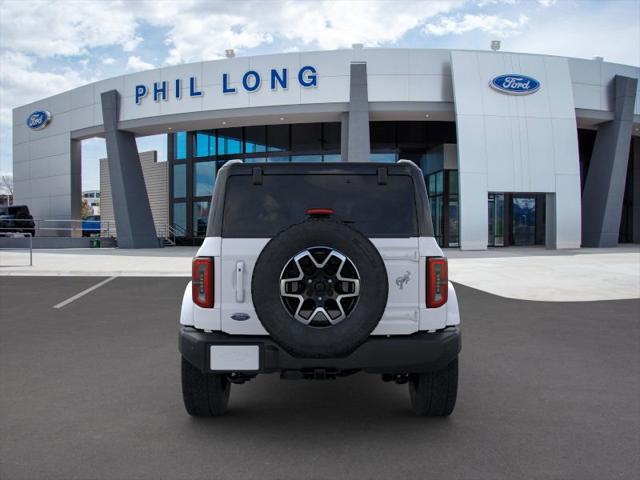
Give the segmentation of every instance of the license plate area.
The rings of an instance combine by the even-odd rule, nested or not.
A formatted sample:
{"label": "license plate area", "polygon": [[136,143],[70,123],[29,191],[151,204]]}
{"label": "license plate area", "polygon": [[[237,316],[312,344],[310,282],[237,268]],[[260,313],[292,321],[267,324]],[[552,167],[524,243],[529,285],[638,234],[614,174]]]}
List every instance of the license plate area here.
{"label": "license plate area", "polygon": [[227,372],[246,371],[255,371],[259,370],[260,364],[260,350],[258,345],[210,345],[210,367],[211,371],[223,371]]}

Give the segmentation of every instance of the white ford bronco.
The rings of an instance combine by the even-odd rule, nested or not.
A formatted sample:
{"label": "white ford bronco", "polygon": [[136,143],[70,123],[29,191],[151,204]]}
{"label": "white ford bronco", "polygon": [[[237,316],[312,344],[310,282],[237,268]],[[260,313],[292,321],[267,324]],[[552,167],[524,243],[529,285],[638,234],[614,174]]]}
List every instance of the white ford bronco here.
{"label": "white ford bronco", "polygon": [[218,171],[205,239],[193,261],[192,280],[185,291],[181,309],[179,347],[182,358],[182,388],[185,407],[190,416],[221,416],[227,408],[231,384],[241,384],[261,373],[278,373],[284,379],[328,379],[362,372],[381,374],[383,380],[409,384],[411,402],[416,415],[445,416],[453,412],[457,396],[458,356],[461,346],[459,310],[455,291],[447,276],[447,262],[435,240],[424,179],[416,164],[402,160],[395,164],[357,163],[310,164],[246,163],[234,159]]}

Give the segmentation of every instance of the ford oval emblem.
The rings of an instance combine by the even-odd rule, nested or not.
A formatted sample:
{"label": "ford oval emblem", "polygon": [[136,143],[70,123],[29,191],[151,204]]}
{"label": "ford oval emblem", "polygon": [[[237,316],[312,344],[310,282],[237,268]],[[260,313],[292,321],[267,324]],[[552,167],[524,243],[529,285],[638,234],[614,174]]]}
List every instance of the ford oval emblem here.
{"label": "ford oval emblem", "polygon": [[495,77],[491,80],[489,84],[492,88],[503,93],[514,95],[524,95],[531,94],[539,90],[541,85],[539,81],[529,76],[518,74],[506,74]]}
{"label": "ford oval emblem", "polygon": [[245,321],[249,319],[251,317],[246,313],[235,313],[231,315],[231,317],[232,319],[238,321]]}
{"label": "ford oval emblem", "polygon": [[29,128],[35,130],[40,130],[46,127],[50,122],[52,117],[51,113],[45,110],[40,110],[32,113],[29,116],[26,123]]}

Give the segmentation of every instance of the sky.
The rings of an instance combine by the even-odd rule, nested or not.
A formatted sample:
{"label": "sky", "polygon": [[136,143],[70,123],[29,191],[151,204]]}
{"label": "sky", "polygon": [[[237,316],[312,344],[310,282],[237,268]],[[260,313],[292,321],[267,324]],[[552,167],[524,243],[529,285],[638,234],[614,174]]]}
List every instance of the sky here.
{"label": "sky", "polygon": [[[170,65],[223,58],[225,49],[233,48],[238,56],[301,51],[347,48],[357,42],[372,47],[488,49],[492,39],[501,40],[503,51],[547,54],[585,58],[602,57],[607,61],[640,66],[640,0],[235,0],[100,0],[47,1],[0,0],[0,174],[12,173],[12,108],[95,81],[128,73]],[[106,155],[103,139],[83,141],[83,190],[99,187],[98,160]],[[166,139],[162,136],[139,138],[139,150],[159,149],[159,158],[166,158]]]}

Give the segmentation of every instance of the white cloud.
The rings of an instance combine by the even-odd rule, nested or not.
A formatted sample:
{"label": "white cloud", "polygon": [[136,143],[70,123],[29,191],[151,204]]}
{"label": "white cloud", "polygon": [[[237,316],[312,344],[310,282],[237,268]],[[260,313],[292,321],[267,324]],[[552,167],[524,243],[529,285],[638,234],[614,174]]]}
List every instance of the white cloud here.
{"label": "white cloud", "polygon": [[[169,28],[166,41],[170,51],[165,63],[171,64],[222,57],[226,48],[233,48],[239,51],[272,43],[278,40],[301,47],[327,49],[350,47],[352,43],[363,43],[369,46],[376,46],[395,42],[412,29],[439,14],[445,13],[463,4],[463,0],[420,0],[372,1],[360,0],[328,1],[249,1],[226,3],[203,2],[192,0],[175,5],[163,2],[145,16],[145,20],[153,25]],[[133,3],[138,13],[145,4]]]}
{"label": "white cloud", "polygon": [[12,144],[11,138],[12,130],[12,108],[71,89],[95,80],[70,69],[63,69],[57,72],[45,71],[35,68],[36,58],[22,53],[5,51],[0,54],[0,162],[4,169],[11,164]]}
{"label": "white cloud", "polygon": [[104,46],[119,45],[126,51],[132,51],[143,40],[135,33],[138,26],[137,18],[128,10],[128,4],[122,1],[86,1],[77,2],[21,1],[10,1],[1,3],[2,15],[0,15],[0,47],[37,56],[43,58],[55,56],[67,56],[84,54],[91,48]]}
{"label": "white cloud", "polygon": [[138,56],[129,56],[127,62],[126,69],[133,72],[138,71],[147,70],[157,68],[152,64],[144,61]]}
{"label": "white cloud", "polygon": [[640,66],[640,26],[637,21],[625,21],[625,15],[629,18],[640,18],[640,3],[619,2],[618,10],[598,12],[597,14],[583,10],[569,10],[551,15],[536,22],[535,30],[531,24],[523,34],[514,37],[503,43],[503,50],[519,52],[556,55],[583,58],[604,57],[605,61]]}
{"label": "white cloud", "polygon": [[424,33],[439,36],[454,34],[458,35],[470,32],[476,30],[484,32],[491,35],[504,38],[520,32],[523,26],[527,24],[529,20],[526,15],[521,14],[514,20],[495,15],[467,14],[460,17],[440,17],[437,22],[425,24]]}
{"label": "white cloud", "polygon": [[543,7],[549,7],[556,4],[557,2],[557,0],[538,0],[538,3]]}
{"label": "white cloud", "polygon": [[33,68],[37,60],[33,57],[17,52],[5,51],[0,56],[0,65],[2,65],[2,73],[0,77],[0,124],[11,124],[11,108],[21,105],[68,90],[89,82],[94,79],[83,77],[80,73],[69,69],[65,69],[58,72],[48,72]]}
{"label": "white cloud", "polygon": [[105,65],[111,65],[115,63],[116,61],[116,59],[112,57],[107,57],[102,59],[102,63]]}

